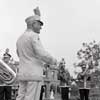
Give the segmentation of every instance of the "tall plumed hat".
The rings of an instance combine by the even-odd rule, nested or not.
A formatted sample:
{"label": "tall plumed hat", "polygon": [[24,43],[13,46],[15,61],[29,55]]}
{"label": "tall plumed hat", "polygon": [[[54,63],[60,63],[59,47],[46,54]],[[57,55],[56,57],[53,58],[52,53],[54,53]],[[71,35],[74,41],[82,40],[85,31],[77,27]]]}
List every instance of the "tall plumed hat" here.
{"label": "tall plumed hat", "polygon": [[43,23],[40,18],[41,14],[40,13],[39,7],[35,7],[37,8],[33,9],[35,15],[34,16],[30,16],[25,19],[25,21],[28,25],[28,23],[33,23],[34,21],[38,21],[42,24],[40,25],[43,25]]}

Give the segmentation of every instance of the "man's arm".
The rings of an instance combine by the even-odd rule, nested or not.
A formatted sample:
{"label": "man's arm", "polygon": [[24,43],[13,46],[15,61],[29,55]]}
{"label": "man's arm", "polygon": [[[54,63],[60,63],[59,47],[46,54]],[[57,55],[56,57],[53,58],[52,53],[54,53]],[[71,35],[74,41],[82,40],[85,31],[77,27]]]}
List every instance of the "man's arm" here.
{"label": "man's arm", "polygon": [[41,43],[42,42],[38,40],[38,37],[32,37],[32,43],[33,49],[35,53],[37,58],[48,64],[55,65],[57,64],[57,60],[50,55],[43,47]]}

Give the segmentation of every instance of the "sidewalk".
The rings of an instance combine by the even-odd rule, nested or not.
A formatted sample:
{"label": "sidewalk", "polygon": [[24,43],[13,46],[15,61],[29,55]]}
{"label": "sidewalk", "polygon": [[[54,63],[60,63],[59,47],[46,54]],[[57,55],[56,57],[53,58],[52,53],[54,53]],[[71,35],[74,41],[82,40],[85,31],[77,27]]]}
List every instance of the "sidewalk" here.
{"label": "sidewalk", "polygon": [[55,95],[54,99],[52,99],[46,98],[42,100],[61,100],[61,97],[57,95]]}

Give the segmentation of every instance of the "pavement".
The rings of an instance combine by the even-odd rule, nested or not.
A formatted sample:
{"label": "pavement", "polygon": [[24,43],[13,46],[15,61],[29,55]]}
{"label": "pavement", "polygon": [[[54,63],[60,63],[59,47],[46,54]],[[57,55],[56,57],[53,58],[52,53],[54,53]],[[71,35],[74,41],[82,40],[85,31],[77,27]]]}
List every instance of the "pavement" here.
{"label": "pavement", "polygon": [[42,100],[61,100],[61,96],[55,95],[54,99],[46,98]]}

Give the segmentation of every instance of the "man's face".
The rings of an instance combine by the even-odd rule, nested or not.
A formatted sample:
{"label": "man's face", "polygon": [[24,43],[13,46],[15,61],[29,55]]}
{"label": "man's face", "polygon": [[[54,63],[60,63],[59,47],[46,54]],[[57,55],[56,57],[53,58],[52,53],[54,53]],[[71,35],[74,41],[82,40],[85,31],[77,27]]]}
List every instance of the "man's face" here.
{"label": "man's face", "polygon": [[82,71],[85,71],[86,67],[82,67]]}
{"label": "man's face", "polygon": [[8,63],[10,59],[10,57],[5,57],[4,60],[5,63]]}
{"label": "man's face", "polygon": [[33,26],[32,24],[33,29],[36,33],[40,33],[41,27],[42,26],[40,22],[38,21],[34,21]]}

